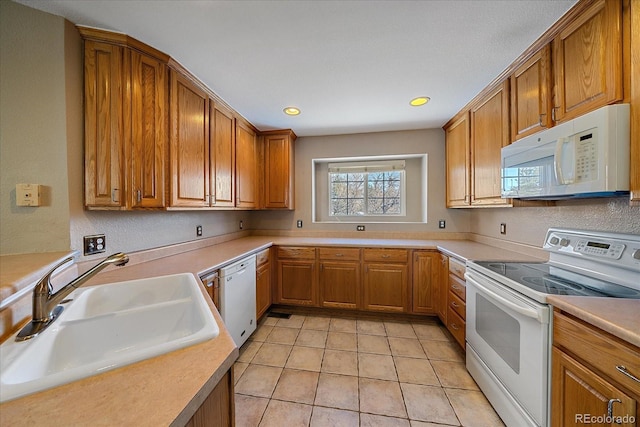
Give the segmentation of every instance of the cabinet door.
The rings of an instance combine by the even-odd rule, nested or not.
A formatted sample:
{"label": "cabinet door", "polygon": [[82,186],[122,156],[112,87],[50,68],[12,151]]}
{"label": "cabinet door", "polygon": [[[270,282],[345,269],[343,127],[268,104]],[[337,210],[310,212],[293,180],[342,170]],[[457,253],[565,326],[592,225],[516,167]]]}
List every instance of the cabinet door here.
{"label": "cabinet door", "polygon": [[270,209],[294,209],[294,145],[292,133],[272,135],[268,134],[264,136],[264,152],[265,168],[264,179],[265,203],[264,207]]}
{"label": "cabinet door", "polygon": [[502,206],[510,204],[510,199],[501,199],[501,148],[509,144],[508,80],[485,96],[471,111],[471,205],[495,205]]}
{"label": "cabinet door", "polygon": [[258,208],[259,195],[258,193],[257,170],[257,163],[259,156],[256,134],[249,128],[237,122],[236,125],[236,206],[244,208],[254,209]]}
{"label": "cabinet door", "polygon": [[131,105],[131,139],[130,164],[130,205],[135,208],[165,207],[165,175],[166,155],[168,142],[167,135],[167,69],[165,65],[154,59],[132,50],[131,55],[131,86],[132,90]]}
{"label": "cabinet door", "polygon": [[448,282],[448,262],[449,258],[445,255],[440,254],[440,266],[439,264],[440,273],[438,280],[434,288],[437,290],[436,295],[436,307],[438,316],[445,325],[447,324],[447,297],[449,285]]}
{"label": "cabinet door", "polygon": [[235,121],[232,112],[220,106],[211,106],[211,144],[210,175],[211,179],[210,186],[212,194],[211,201],[211,206],[218,206],[231,207],[235,206],[235,178],[236,170],[235,157],[236,153],[235,140]]}
{"label": "cabinet door", "polygon": [[614,425],[635,426],[636,409],[637,401],[623,392],[595,373],[557,348],[553,346],[552,360],[551,413],[553,426],[559,427],[586,424],[584,416],[598,417],[607,416],[610,404],[613,417],[620,417],[621,421],[628,420],[634,421],[618,424],[614,422],[597,425]]}
{"label": "cabinet door", "polygon": [[123,161],[124,140],[123,128],[124,118],[123,111],[124,79],[124,49],[113,45],[91,41],[85,41],[84,52],[85,129],[85,206],[90,207],[124,207],[125,196],[123,189]]}
{"label": "cabinet door", "polygon": [[188,79],[177,72],[171,71],[171,93],[170,111],[171,123],[170,146],[171,194],[171,206],[180,207],[196,207],[209,206],[209,100],[207,94]]}
{"label": "cabinet door", "polygon": [[233,366],[222,378],[209,395],[208,395],[192,417],[184,427],[207,427],[211,426],[222,427],[230,427],[235,425],[234,403]]}
{"label": "cabinet door", "polygon": [[376,311],[405,312],[407,307],[407,266],[404,264],[390,264],[364,263],[363,299],[363,309]]}
{"label": "cabinet door", "polygon": [[257,268],[256,273],[256,319],[259,319],[267,310],[271,304],[271,279],[270,281],[271,272],[270,263],[268,262]]}
{"label": "cabinet door", "polygon": [[446,192],[447,196],[446,207],[465,207],[469,205],[470,201],[470,154],[469,121],[468,114],[466,113],[445,130],[446,150]]}
{"label": "cabinet door", "polygon": [[355,309],[359,308],[358,302],[360,298],[360,261],[350,262],[320,261],[319,283],[321,296],[321,306],[325,307]]}
{"label": "cabinet door", "polygon": [[436,289],[440,280],[440,254],[437,252],[415,251],[413,259],[412,310],[415,313],[430,314],[436,314],[437,310]]}
{"label": "cabinet door", "polygon": [[553,41],[555,84],[554,117],[556,121],[567,121],[599,107],[622,100],[622,6],[620,0],[598,0],[590,7],[563,29]]}
{"label": "cabinet door", "polygon": [[295,260],[278,260],[278,302],[284,304],[318,306],[317,289],[315,273],[315,261]]}
{"label": "cabinet door", "polygon": [[551,118],[551,108],[552,104],[551,93],[552,78],[551,73],[551,51],[550,46],[546,45],[531,58],[515,70],[510,79],[511,89],[511,142],[537,132],[553,125]]}

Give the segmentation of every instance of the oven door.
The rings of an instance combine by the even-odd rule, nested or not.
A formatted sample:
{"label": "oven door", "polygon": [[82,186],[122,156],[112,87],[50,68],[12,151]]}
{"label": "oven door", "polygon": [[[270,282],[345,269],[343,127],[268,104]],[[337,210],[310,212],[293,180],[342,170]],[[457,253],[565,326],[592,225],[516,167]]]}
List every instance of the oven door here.
{"label": "oven door", "polygon": [[[466,279],[467,289],[467,304],[466,337],[467,343],[489,372],[486,376],[494,382],[491,386],[502,391],[499,403],[491,402],[497,407],[503,402],[518,406],[539,426],[546,426],[548,417],[549,354],[550,348],[550,309],[548,305],[538,303],[475,271],[467,269]],[[475,380],[480,384],[486,382],[487,378]]]}

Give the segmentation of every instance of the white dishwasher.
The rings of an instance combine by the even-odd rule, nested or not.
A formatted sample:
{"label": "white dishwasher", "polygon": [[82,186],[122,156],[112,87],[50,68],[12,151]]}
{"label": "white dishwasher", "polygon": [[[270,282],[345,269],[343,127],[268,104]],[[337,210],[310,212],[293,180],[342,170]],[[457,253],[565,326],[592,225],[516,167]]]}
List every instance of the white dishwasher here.
{"label": "white dishwasher", "polygon": [[220,292],[221,314],[224,322],[236,345],[240,347],[256,329],[256,256],[252,255],[220,269]]}

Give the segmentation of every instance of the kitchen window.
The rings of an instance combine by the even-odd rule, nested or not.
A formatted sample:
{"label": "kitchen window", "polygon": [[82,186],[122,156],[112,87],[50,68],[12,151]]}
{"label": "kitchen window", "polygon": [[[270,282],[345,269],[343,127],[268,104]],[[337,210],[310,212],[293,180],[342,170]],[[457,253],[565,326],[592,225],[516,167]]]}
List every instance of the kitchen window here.
{"label": "kitchen window", "polygon": [[329,215],[334,217],[373,216],[394,216],[403,215],[405,210],[405,161],[394,161],[361,162],[349,163],[333,163],[328,165],[329,193]]}
{"label": "kitchen window", "polygon": [[412,223],[427,223],[427,171],[428,157],[426,153],[377,156],[343,157],[312,159],[312,191],[311,195],[312,221],[320,223]]}

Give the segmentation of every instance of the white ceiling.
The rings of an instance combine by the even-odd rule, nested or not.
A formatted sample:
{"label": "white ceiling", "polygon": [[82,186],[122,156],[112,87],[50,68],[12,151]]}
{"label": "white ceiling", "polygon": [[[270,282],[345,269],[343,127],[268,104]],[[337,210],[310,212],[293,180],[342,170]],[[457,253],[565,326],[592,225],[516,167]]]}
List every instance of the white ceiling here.
{"label": "white ceiling", "polygon": [[[74,23],[123,32],[170,55],[192,72],[260,130],[291,128],[300,136],[338,134],[440,127],[517,57],[553,23],[574,4],[576,0],[366,1],[299,1],[77,0],[17,0],[23,4],[64,17]],[[424,107],[409,107],[409,100],[422,94],[432,98]],[[303,113],[296,117],[284,116],[282,109],[291,105],[299,107]]]}

